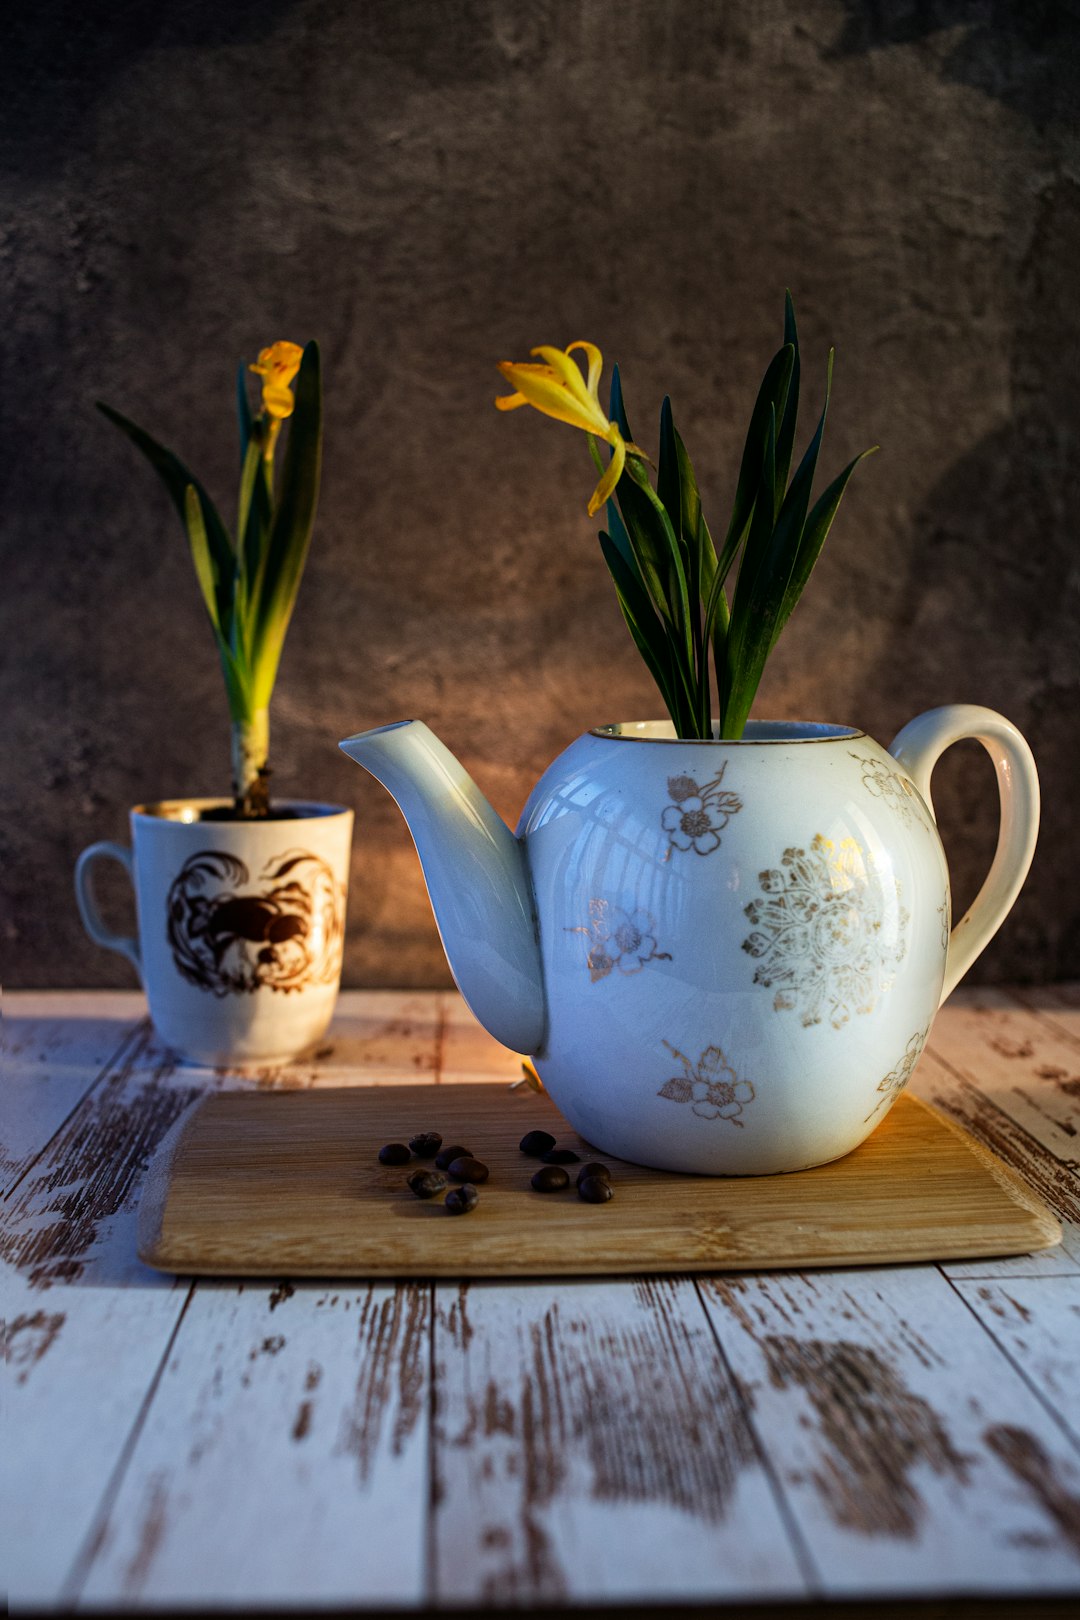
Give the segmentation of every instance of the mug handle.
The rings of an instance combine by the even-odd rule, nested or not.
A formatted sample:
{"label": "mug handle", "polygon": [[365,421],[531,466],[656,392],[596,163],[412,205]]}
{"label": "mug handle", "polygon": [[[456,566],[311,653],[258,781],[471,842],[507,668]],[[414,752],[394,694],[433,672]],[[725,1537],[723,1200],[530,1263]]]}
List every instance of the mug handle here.
{"label": "mug handle", "polygon": [[991,757],[997,776],[1000,805],[999,837],[990,871],[969,910],[951,930],[941,1002],[949,995],[999,929],[1015,901],[1030,868],[1038,834],[1040,811],[1039,779],[1031,749],[1017,728],[1001,715],[985,707],[963,704],[932,709],[914,719],[895,736],[889,751],[913,781],[933,815],[931,776],[938,759],[951,744],[967,738],[979,741]]}
{"label": "mug handle", "polygon": [[124,955],[135,968],[141,985],[143,981],[141,957],[137,938],[115,934],[108,929],[101,918],[93,891],[91,871],[94,862],[101,858],[113,859],[123,866],[134,888],[134,858],[132,850],[116,843],[106,841],[96,843],[85,849],[78,858],[75,870],[75,892],[80,915],[86,932],[95,943]]}

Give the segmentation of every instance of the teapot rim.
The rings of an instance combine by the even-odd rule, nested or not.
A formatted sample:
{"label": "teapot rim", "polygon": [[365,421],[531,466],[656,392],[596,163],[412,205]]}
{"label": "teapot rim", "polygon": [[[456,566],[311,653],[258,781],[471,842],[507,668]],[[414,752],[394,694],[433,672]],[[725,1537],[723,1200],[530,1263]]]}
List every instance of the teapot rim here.
{"label": "teapot rim", "polygon": [[625,722],[612,722],[591,728],[589,735],[608,741],[707,747],[734,747],[839,742],[847,742],[868,736],[862,729],[828,723],[780,720],[749,720],[742,738],[678,738],[671,719]]}

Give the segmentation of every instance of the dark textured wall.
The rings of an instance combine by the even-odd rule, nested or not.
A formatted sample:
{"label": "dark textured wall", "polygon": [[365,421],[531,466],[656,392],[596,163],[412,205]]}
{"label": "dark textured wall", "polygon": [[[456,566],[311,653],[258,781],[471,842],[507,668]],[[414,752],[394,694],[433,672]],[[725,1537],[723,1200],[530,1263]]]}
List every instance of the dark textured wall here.
{"label": "dark textured wall", "polygon": [[[233,366],[278,335],[323,342],[328,416],[323,508],[272,711],[278,791],[345,800],[358,807],[347,983],[445,983],[445,970],[410,842],[389,797],[335,749],[340,735],[397,717],[426,717],[510,819],[548,760],[590,723],[657,713],[658,702],[625,634],[584,506],[592,475],[583,436],[527,413],[497,417],[495,360],[586,335],[622,364],[635,423],[645,423],[668,389],[720,528],[754,387],[778,337],[784,285],[794,288],[815,393],[830,340],[839,351],[826,463],[831,470],[869,441],[884,448],[858,476],[809,592],[770,665],[756,713],[857,723],[884,742],[918,709],[958,699],[1000,707],[1031,738],[1047,788],[1043,842],[1024,897],[978,972],[1027,980],[1080,972],[1075,846],[1080,378],[1076,268],[1080,255],[1080,8],[1074,4],[818,0],[296,0],[18,4],[5,44],[2,235],[3,795],[0,835],[4,976],[9,985],[129,983],[127,967],[84,940],[69,892],[74,855],[90,839],[123,834],[127,805],[143,798],[220,791],[227,785],[227,718],[215,657],[177,522],[147,469],[90,407],[103,396],[182,452],[225,505],[235,477]],[[997,823],[992,773],[974,744],[939,767],[939,806],[961,902],[989,862]]]}

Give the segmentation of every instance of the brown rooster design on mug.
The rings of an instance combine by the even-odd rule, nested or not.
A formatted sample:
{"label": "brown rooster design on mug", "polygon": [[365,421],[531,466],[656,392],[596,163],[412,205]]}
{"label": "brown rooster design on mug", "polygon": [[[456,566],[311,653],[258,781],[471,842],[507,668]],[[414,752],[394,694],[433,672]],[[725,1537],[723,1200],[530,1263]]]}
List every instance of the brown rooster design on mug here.
{"label": "brown rooster design on mug", "polygon": [[305,851],[293,850],[268,861],[257,883],[251,884],[247,865],[235,855],[211,850],[190,857],[171,886],[168,899],[167,935],[178,971],[194,984],[220,998],[232,993],[252,993],[262,986],[287,993],[335,980],[340,967],[344,934],[344,895],[326,861]]}

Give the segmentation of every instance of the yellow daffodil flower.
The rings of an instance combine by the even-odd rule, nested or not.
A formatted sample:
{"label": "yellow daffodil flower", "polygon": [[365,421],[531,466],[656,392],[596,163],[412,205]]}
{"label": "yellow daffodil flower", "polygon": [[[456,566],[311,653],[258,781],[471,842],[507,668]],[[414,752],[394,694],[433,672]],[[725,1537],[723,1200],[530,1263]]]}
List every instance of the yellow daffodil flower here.
{"label": "yellow daffodil flower", "polygon": [[[604,440],[612,447],[612,460],[588,502],[588,515],[594,516],[612,495],[624,468],[627,452],[641,454],[624,440],[617,424],[609,421],[600,404],[598,387],[603,364],[601,351],[592,343],[577,340],[563,351],[550,346],[535,347],[530,354],[540,357],[543,363],[500,362],[497,367],[517,392],[495,398],[499,410],[510,411],[527,404],[546,414]],[[576,361],[570,358],[577,349],[585,353],[588,366],[587,379]]]}
{"label": "yellow daffodil flower", "polygon": [[301,346],[287,341],[279,341],[259,352],[258,361],[250,365],[250,370],[263,378],[262,405],[268,415],[279,420],[287,418],[292,414],[295,401],[289,386],[297,375],[303,355]]}

